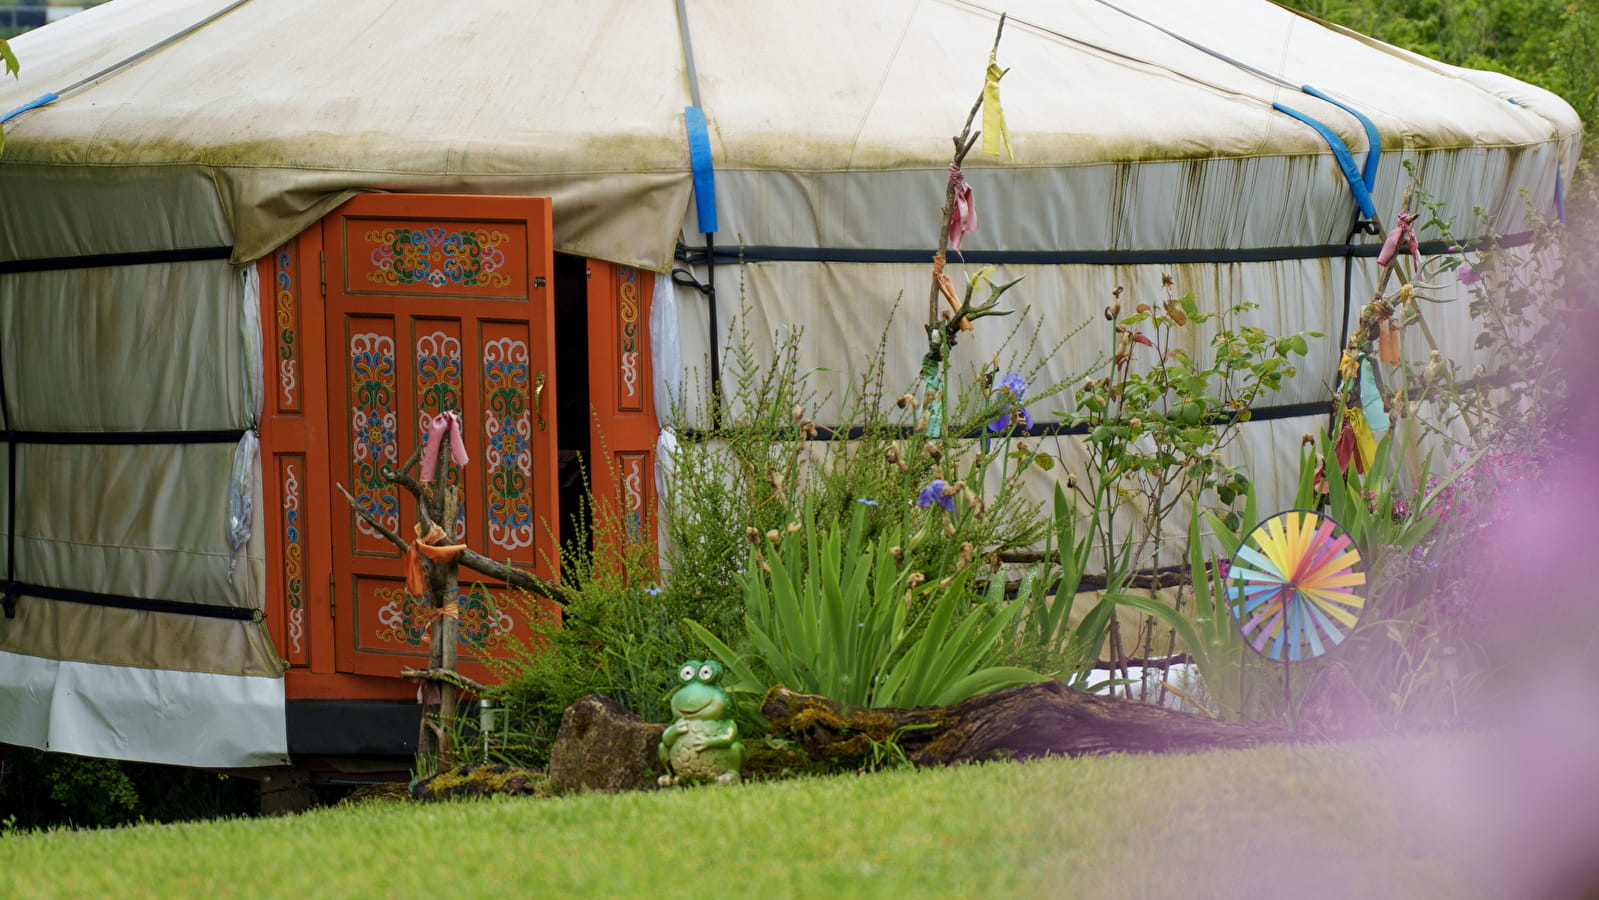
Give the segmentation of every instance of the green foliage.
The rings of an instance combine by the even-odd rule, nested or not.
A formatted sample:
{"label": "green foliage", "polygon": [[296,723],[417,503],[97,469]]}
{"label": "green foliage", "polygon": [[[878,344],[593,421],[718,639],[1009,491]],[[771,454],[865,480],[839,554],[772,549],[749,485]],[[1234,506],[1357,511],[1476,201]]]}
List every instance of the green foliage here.
{"label": "green foliage", "polygon": [[1455,65],[1498,71],[1547,88],[1567,99],[1582,117],[1592,148],[1599,122],[1599,83],[1593,76],[1599,69],[1599,6],[1582,0],[1397,0],[1376,5],[1362,0],[1284,0],[1284,4],[1402,47]]}
{"label": "green foliage", "polygon": [[774,683],[859,706],[902,707],[951,704],[978,693],[1041,679],[1037,674],[1015,667],[989,665],[1021,610],[1018,601],[1003,602],[1003,581],[992,579],[986,595],[979,596],[970,589],[971,564],[934,586],[904,563],[906,547],[897,531],[866,539],[866,504],[858,504],[847,528],[834,521],[823,529],[809,508],[800,526],[786,529],[773,541],[755,534],[748,568],[741,578],[745,602],[745,633],[754,654],[741,654],[694,622],[689,626],[739,680],[728,689],[760,694]]}
{"label": "green foliage", "polygon": [[[659,576],[655,545],[617,537],[628,533],[610,505],[598,504],[596,521],[579,514],[576,540],[563,553],[562,577],[574,596],[557,621],[549,618],[535,598],[526,598],[525,611],[536,632],[531,643],[518,649],[514,659],[498,667],[502,682],[496,696],[509,720],[500,750],[502,761],[522,765],[544,765],[565,708],[589,693],[603,693],[652,722],[670,721],[669,697],[676,686],[675,674],[682,660],[700,656],[700,642],[684,628],[686,620],[695,619],[724,634],[737,627],[738,597],[725,591],[706,591],[704,581],[691,577],[663,582]],[[704,540],[714,540],[717,532],[707,527]]]}
{"label": "green foliage", "polygon": [[1053,528],[1046,538],[1042,561],[1029,567],[1021,579],[1016,595],[1026,609],[1021,640],[1024,645],[1045,649],[1062,648],[1057,659],[1058,669],[1065,673],[1079,673],[1093,666],[1114,612],[1114,603],[1102,599],[1074,628],[1070,618],[1091,551],[1091,536],[1077,537],[1077,515],[1062,487],[1056,483],[1053,501]]}
{"label": "green foliage", "polygon": [[137,821],[167,822],[256,813],[259,808],[259,790],[254,781],[189,768],[117,761],[41,751],[28,748],[11,748],[0,754],[0,820],[12,828],[37,828],[63,826],[90,828],[117,826]]}
{"label": "green foliage", "polygon": [[[818,517],[847,522],[858,499],[869,500],[866,539],[895,527],[909,532],[915,512],[907,503],[935,478],[961,487],[975,498],[948,526],[917,544],[911,564],[929,569],[955,558],[965,544],[984,554],[1035,545],[1048,529],[1043,509],[1023,496],[1022,473],[1053,467],[1056,460],[1000,433],[997,440],[975,441],[973,435],[997,436],[985,427],[1014,409],[1002,390],[992,388],[999,366],[994,361],[975,372],[972,381],[983,388],[952,397],[926,396],[917,386],[889,389],[886,362],[891,316],[872,355],[861,361],[844,396],[835,404],[815,386],[819,370],[801,369],[803,330],[791,327],[774,333],[769,357],[758,349],[741,316],[730,327],[725,345],[725,389],[720,417],[707,423],[684,401],[667,414],[667,427],[681,437],[664,468],[666,567],[673,589],[710,596],[738,596],[737,575],[745,567],[744,527],[764,534],[792,522],[802,503],[814,504]],[[854,433],[849,440],[820,441],[813,412],[832,405]],[[1013,328],[999,356],[1009,355],[1012,340],[1025,340],[1014,356],[1048,358],[1058,346],[1039,349]],[[935,409],[946,419],[939,437],[924,434]],[[1060,389],[1059,385],[1035,387],[1029,400],[1044,399]],[[1028,379],[1036,375],[1042,364],[1012,366]],[[984,493],[985,478],[992,469],[1001,475],[991,493]]]}
{"label": "green foliage", "polygon": [[[1191,294],[1177,296],[1170,276],[1161,276],[1165,298],[1159,308],[1139,303],[1132,315],[1120,317],[1120,298],[1105,312],[1113,327],[1113,349],[1107,374],[1085,382],[1077,391],[1073,423],[1087,429],[1088,485],[1076,488],[1094,509],[1093,529],[1106,561],[1108,583],[1118,585],[1151,540],[1158,558],[1161,521],[1185,500],[1196,503],[1209,490],[1224,506],[1233,503],[1249,482],[1242,472],[1222,463],[1220,452],[1234,440],[1252,405],[1297,373],[1291,358],[1306,354],[1312,332],[1279,338],[1237,320],[1257,305],[1243,302],[1220,311],[1203,311]],[[1116,528],[1115,521],[1133,495],[1142,499],[1142,528]],[[1208,339],[1209,354],[1199,352],[1201,327],[1214,320],[1215,329]]]}

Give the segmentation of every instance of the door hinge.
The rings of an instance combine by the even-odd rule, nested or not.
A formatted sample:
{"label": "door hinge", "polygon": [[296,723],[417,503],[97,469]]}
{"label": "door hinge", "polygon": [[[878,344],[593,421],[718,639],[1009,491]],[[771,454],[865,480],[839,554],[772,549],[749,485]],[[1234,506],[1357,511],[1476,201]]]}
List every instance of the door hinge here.
{"label": "door hinge", "polygon": [[318,255],[320,294],[325,297],[327,294],[327,288],[325,268],[325,251],[319,251]]}
{"label": "door hinge", "polygon": [[330,572],[329,577],[329,600],[330,618],[336,618],[337,614],[336,589],[336,573]]}
{"label": "door hinge", "polygon": [[535,276],[533,282],[535,288],[541,288],[546,286],[547,281],[544,276]]}

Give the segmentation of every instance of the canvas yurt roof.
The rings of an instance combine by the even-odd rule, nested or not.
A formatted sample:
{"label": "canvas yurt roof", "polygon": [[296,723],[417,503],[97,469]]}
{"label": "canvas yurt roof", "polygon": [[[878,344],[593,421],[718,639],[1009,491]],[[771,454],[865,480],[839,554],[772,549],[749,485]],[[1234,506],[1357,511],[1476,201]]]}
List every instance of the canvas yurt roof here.
{"label": "canvas yurt roof", "polygon": [[[1549,93],[1502,76],[1453,68],[1324,25],[1261,0],[977,3],[958,0],[725,4],[653,2],[568,3],[509,0],[443,6],[418,0],[377,5],[217,0],[118,0],[16,40],[23,76],[0,84],[0,111],[55,92],[60,98],[7,124],[10,210],[28,210],[34,227],[5,229],[0,257],[59,255],[62,241],[128,242],[132,236],[65,235],[37,224],[40,193],[137,174],[153,183],[185,183],[202,196],[213,182],[240,261],[261,256],[358,189],[552,195],[557,213],[557,249],[665,270],[689,203],[691,179],[684,106],[704,109],[718,181],[720,232],[751,245],[877,249],[930,247],[924,188],[948,164],[948,142],[975,98],[1000,9],[1010,14],[999,54],[1014,158],[972,175],[974,185],[996,184],[1007,204],[970,243],[973,249],[1031,250],[1300,245],[1343,241],[1349,220],[1339,195],[1250,197],[1257,209],[1216,210],[1278,180],[1281,166],[1315,166],[1335,188],[1340,178],[1325,140],[1271,104],[1284,103],[1324,123],[1358,154],[1367,138],[1353,116],[1298,89],[1307,84],[1371,118],[1387,152],[1522,147],[1502,170],[1477,175],[1478,201],[1491,207],[1508,185],[1552,197],[1552,160],[1573,161],[1581,126],[1570,107]],[[1185,197],[1180,167],[1129,185],[1116,164],[1223,159],[1254,161],[1234,192]],[[181,213],[214,222],[218,213],[197,196]],[[1197,218],[1226,219],[1228,228],[1199,228]]]}

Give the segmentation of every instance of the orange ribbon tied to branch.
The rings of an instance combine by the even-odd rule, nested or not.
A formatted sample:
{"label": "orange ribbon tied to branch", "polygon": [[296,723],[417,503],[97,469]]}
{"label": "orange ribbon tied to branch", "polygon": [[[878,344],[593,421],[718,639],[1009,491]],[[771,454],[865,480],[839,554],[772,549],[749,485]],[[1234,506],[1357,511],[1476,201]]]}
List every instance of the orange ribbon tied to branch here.
{"label": "orange ribbon tied to branch", "polygon": [[[407,589],[412,596],[421,597],[427,593],[426,579],[422,563],[423,557],[436,564],[448,563],[455,560],[467,548],[465,544],[441,545],[437,543],[445,538],[441,527],[435,523],[426,536],[422,534],[420,525],[414,526],[416,538],[409,547],[406,554]],[[454,606],[453,602],[442,609],[447,610]]]}
{"label": "orange ribbon tied to branch", "polygon": [[452,458],[457,466],[465,466],[468,462],[468,456],[464,445],[463,426],[458,412],[452,410],[436,415],[429,426],[427,443],[421,461],[421,475],[424,482],[433,481],[445,436],[448,435]]}
{"label": "orange ribbon tied to branch", "polygon": [[1388,234],[1377,258],[1379,265],[1388,267],[1404,242],[1412,259],[1414,268],[1419,270],[1420,266],[1419,246],[1413,224],[1415,213],[1399,212],[1394,228]]}

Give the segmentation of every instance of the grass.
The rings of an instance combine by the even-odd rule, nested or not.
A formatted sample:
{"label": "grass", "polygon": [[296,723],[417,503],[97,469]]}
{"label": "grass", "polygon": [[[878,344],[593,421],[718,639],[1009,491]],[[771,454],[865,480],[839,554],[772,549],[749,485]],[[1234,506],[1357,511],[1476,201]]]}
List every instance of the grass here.
{"label": "grass", "polygon": [[555,895],[669,897],[734,891],[751,896],[1026,897],[1472,897],[1474,888],[1444,851],[1430,849],[1403,825],[1403,805],[1384,786],[1385,759],[1413,741],[1352,746],[1276,747],[1195,755],[1060,759],[636,794],[427,804],[377,804],[321,810],[295,817],[0,836],[0,897],[357,897]]}

